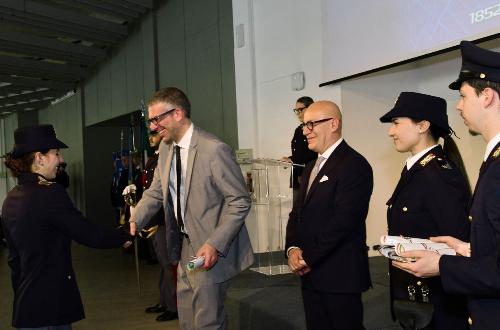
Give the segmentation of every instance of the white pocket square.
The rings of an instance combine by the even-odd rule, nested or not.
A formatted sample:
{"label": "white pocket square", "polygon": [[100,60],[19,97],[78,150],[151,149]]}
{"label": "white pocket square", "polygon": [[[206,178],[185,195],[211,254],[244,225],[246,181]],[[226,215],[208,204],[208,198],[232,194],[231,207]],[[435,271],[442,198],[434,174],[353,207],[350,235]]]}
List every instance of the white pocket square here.
{"label": "white pocket square", "polygon": [[321,183],[322,182],[328,181],[328,178],[325,174],[320,180],[319,182]]}

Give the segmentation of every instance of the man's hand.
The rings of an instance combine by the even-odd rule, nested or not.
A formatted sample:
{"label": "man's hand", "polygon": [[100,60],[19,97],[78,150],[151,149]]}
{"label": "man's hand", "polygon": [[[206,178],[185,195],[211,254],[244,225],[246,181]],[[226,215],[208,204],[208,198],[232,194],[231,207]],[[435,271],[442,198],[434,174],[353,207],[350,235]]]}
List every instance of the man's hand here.
{"label": "man's hand", "polygon": [[302,276],[306,274],[311,271],[311,269],[303,259],[300,262],[300,264],[304,267],[296,272],[296,273],[301,276]]}
{"label": "man's hand", "polygon": [[135,222],[134,221],[130,221],[129,224],[130,230],[130,234],[131,236],[135,236],[137,230],[137,226]]}
{"label": "man's hand", "polygon": [[206,243],[201,246],[199,250],[197,251],[196,256],[197,257],[203,256],[205,258],[205,262],[203,266],[203,268],[207,270],[214,266],[215,264],[218,260],[218,253],[215,247],[214,247],[207,243]]}
{"label": "man's hand", "polygon": [[431,277],[440,275],[439,268],[439,262],[441,255],[435,252],[429,251],[411,251],[407,252],[401,253],[401,256],[407,258],[413,258],[417,260],[414,262],[410,262],[406,263],[402,262],[392,261],[392,265],[409,273],[415,276],[420,277]]}
{"label": "man's hand", "polygon": [[430,241],[441,243],[445,243],[456,251],[457,254],[462,256],[469,257],[471,256],[470,243],[464,242],[460,240],[450,236],[440,236],[436,237],[430,237]]}
{"label": "man's hand", "polygon": [[288,260],[288,264],[290,271],[297,274],[301,276],[305,274],[310,271],[310,269],[304,260],[302,255],[303,251],[299,248],[294,248],[289,251]]}
{"label": "man's hand", "polygon": [[128,241],[124,243],[122,247],[126,249],[127,248],[132,245],[133,242],[132,241]]}
{"label": "man's hand", "polygon": [[129,209],[130,217],[128,218],[133,219],[134,219],[135,213],[136,209],[135,211],[135,206],[131,206],[130,204]]}
{"label": "man's hand", "polygon": [[291,159],[288,157],[282,157],[280,160],[284,162],[292,163]]}

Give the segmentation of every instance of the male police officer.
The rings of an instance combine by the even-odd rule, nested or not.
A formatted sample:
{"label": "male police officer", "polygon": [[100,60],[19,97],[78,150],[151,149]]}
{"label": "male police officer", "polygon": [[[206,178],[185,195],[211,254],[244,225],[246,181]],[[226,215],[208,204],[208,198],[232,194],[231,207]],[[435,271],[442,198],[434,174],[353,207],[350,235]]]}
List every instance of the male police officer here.
{"label": "male police officer", "polygon": [[472,135],[481,134],[487,144],[485,155],[474,194],[469,217],[472,222],[470,244],[451,237],[437,237],[432,240],[446,243],[455,249],[460,256],[443,256],[427,251],[422,251],[404,254],[404,256],[417,258],[417,262],[408,264],[393,262],[394,265],[419,277],[428,277],[440,274],[444,289],[451,293],[469,295],[468,305],[470,316],[469,322],[473,329],[498,329],[500,325],[500,157],[500,53],[482,49],[464,40],[461,44],[462,58],[462,66],[459,78],[448,87],[461,92],[457,108]]}

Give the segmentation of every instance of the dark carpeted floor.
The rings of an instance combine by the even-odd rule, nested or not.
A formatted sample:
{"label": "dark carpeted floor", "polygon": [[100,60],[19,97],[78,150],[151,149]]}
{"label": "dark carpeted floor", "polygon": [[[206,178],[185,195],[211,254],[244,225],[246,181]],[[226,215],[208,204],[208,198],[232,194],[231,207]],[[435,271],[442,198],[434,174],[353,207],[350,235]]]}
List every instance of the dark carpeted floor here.
{"label": "dark carpeted floor", "polygon": [[[158,296],[157,282],[158,278],[158,265],[151,265],[141,262],[141,273],[142,295],[138,295],[133,255],[124,254],[119,250],[97,250],[84,247],[75,244],[73,248],[73,261],[86,311],[87,319],[74,323],[74,330],[107,330],[178,329],[178,321],[162,322],[155,322],[156,315],[144,314],[144,308],[157,302]],[[305,324],[300,289],[299,279],[292,274],[269,276],[247,270],[234,279],[226,300],[230,329],[305,329]],[[373,288],[363,295],[365,314],[364,324],[367,329],[400,329],[390,320],[388,301],[387,261],[381,257],[370,258]],[[12,301],[12,291],[10,283],[10,270],[7,264],[7,250],[0,246],[0,329],[11,329]]]}

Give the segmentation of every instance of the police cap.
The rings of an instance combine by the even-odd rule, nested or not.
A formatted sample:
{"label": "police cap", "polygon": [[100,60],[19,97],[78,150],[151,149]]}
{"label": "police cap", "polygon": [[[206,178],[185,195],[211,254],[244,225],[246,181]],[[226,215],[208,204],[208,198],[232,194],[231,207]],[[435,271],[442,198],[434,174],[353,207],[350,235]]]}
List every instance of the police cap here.
{"label": "police cap", "polygon": [[68,148],[68,146],[61,141],[57,139],[55,130],[53,126],[48,124],[37,125],[19,128],[14,131],[14,146],[11,152],[11,158],[19,158],[31,152],[52,149]]}
{"label": "police cap", "polygon": [[442,98],[434,96],[413,92],[401,92],[393,108],[379,119],[382,123],[391,122],[393,118],[402,117],[406,117],[418,120],[426,120],[443,130],[445,134],[450,134],[452,131],[448,124],[447,107],[446,101]]}
{"label": "police cap", "polygon": [[476,79],[494,82],[500,82],[500,53],[481,48],[468,41],[461,41],[460,46],[462,57],[462,64],[459,76],[456,80],[449,85],[449,88],[455,90],[459,90],[463,82],[469,80]]}

